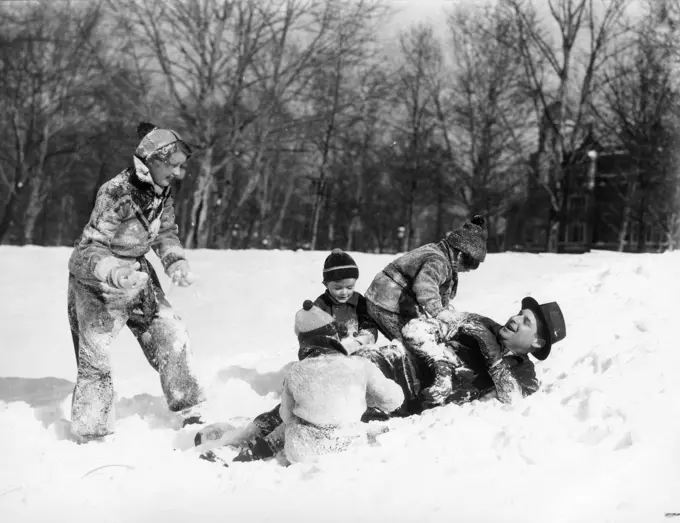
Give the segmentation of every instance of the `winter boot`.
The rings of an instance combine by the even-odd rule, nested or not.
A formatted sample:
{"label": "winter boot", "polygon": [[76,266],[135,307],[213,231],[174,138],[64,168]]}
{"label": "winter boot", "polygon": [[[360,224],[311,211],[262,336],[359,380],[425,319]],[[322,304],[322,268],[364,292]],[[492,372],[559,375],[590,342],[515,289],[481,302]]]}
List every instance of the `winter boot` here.
{"label": "winter boot", "polygon": [[247,445],[233,460],[235,462],[247,462],[266,459],[272,457],[275,453],[266,440],[260,437],[257,437],[253,440],[249,441]]}
{"label": "winter boot", "polygon": [[189,425],[200,425],[206,423],[201,414],[201,410],[202,404],[199,404],[192,407],[180,411],[180,414],[183,419],[182,426],[183,428]]}

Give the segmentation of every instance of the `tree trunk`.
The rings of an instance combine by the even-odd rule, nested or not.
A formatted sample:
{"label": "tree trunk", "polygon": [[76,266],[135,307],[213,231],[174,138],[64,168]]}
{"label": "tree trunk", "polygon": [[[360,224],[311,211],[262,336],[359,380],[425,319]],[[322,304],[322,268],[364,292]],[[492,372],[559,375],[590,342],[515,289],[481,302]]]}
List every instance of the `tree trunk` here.
{"label": "tree trunk", "polygon": [[634,181],[629,183],[626,193],[624,205],[622,213],[622,218],[618,241],[618,252],[624,252],[627,243],[626,238],[628,237],[630,229],[631,207],[632,198],[635,192],[636,182]]}
{"label": "tree trunk", "polygon": [[318,231],[321,213],[324,200],[324,196],[326,185],[325,174],[325,170],[322,165],[319,179],[318,179],[313,212],[312,231],[312,236],[310,250],[316,250]]}
{"label": "tree trunk", "polygon": [[37,220],[43,210],[45,199],[45,190],[44,188],[45,182],[42,176],[35,172],[30,181],[31,190],[29,196],[29,200],[24,219],[23,244],[27,245],[36,243],[34,238]]}
{"label": "tree trunk", "polygon": [[14,185],[10,194],[10,197],[7,203],[3,217],[0,223],[0,245],[2,244],[11,227],[14,223],[16,205],[19,201],[24,187],[23,183],[19,180],[17,180]]}
{"label": "tree trunk", "polygon": [[276,238],[280,237],[288,207],[295,189],[295,180],[290,180],[287,185],[286,190],[282,204],[278,214],[277,219],[272,230],[272,236]]}
{"label": "tree trunk", "polygon": [[202,160],[196,188],[194,192],[191,213],[192,222],[187,236],[186,243],[186,248],[207,248],[209,233],[209,229],[207,220],[213,183],[212,163],[214,150],[212,145],[205,152]]}

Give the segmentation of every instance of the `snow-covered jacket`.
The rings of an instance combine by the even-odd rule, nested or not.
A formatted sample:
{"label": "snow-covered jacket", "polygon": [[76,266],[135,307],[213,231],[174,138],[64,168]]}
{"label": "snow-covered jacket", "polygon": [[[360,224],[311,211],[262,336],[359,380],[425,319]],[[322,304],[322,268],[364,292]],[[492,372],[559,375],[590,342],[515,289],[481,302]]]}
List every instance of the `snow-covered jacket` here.
{"label": "snow-covered jacket", "polygon": [[314,301],[315,305],[329,314],[334,318],[340,329],[340,338],[352,337],[362,345],[372,344],[376,342],[378,334],[378,329],[376,324],[367,312],[366,298],[356,291],[345,303],[338,303],[327,290]]}
{"label": "snow-covered jacket", "polygon": [[366,293],[366,299],[386,310],[407,318],[419,317],[424,311],[435,318],[457,294],[458,277],[453,248],[445,241],[424,245],[404,254],[385,267],[381,273],[377,274]]}
{"label": "snow-covered jacket", "polygon": [[[509,403],[532,394],[539,389],[539,383],[536,377],[534,365],[527,355],[517,355],[509,353],[502,345],[502,340],[499,336],[501,325],[484,316],[471,314],[465,327],[460,329],[447,345],[456,355],[467,369],[471,370],[473,374],[457,381],[454,379],[453,393],[447,401],[460,403],[481,397],[490,392],[495,392],[498,399],[504,403]],[[495,345],[501,350],[502,360],[491,368],[484,355],[491,345]]]}
{"label": "snow-covered jacket", "polygon": [[372,407],[388,413],[398,408],[404,401],[403,392],[397,383],[387,379],[373,363],[367,360],[348,356],[329,346],[316,348],[304,359],[291,365],[284,379],[280,414],[285,426],[285,454],[290,463],[312,461],[316,456],[344,451],[352,442],[366,438],[366,427],[359,422],[367,407]]}
{"label": "snow-covered jacket", "polygon": [[69,261],[69,272],[78,278],[105,281],[113,268],[123,260],[131,260],[144,256],[150,249],[154,250],[160,259],[166,272],[170,274],[174,264],[186,258],[178,236],[178,229],[175,222],[174,205],[170,187],[162,188],[154,184],[148,168],[135,157],[134,168],[128,168],[103,185],[98,191],[94,208],[88,222],[76,243]]}

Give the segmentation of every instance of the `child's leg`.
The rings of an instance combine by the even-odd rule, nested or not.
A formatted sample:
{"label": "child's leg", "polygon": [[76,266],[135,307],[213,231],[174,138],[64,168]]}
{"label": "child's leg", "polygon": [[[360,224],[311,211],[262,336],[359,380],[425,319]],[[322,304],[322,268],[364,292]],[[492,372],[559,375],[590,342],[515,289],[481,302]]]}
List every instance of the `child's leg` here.
{"label": "child's leg", "polygon": [[280,403],[272,410],[259,415],[253,419],[253,423],[259,430],[259,436],[264,437],[268,435],[276,429],[283,422],[280,415]]}
{"label": "child's leg", "polygon": [[367,300],[367,311],[369,315],[376,323],[380,331],[387,339],[391,341],[395,339],[402,341],[402,336],[401,331],[410,318],[402,318],[399,314],[388,311],[378,306],[369,300]]}
{"label": "child's leg", "polygon": [[177,412],[195,406],[204,400],[204,395],[192,368],[192,356],[188,332],[184,323],[174,311],[166,298],[153,268],[147,263],[142,266],[150,275],[148,286],[143,291],[139,305],[132,310],[127,324],[137,339],[149,363],[160,375],[161,385],[170,411]]}
{"label": "child's leg", "polygon": [[72,338],[75,354],[76,362],[77,366],[79,362],[79,329],[76,302],[76,281],[73,275],[69,274],[67,297],[67,312]]}
{"label": "child's leg", "polygon": [[[429,380],[427,365],[414,355],[405,349],[401,343],[394,343],[384,346],[375,345],[363,347],[353,354],[352,357],[360,357],[371,360],[381,371],[385,377],[394,381],[402,388],[405,400],[401,407],[390,415],[395,416],[401,416],[416,413],[414,410],[423,382]],[[366,420],[381,418],[373,413],[367,412],[363,418]]]}
{"label": "child's leg", "polygon": [[69,279],[68,300],[68,313],[78,368],[77,380],[73,395],[72,408],[72,432],[78,436],[90,438],[103,436],[113,433],[114,417],[113,398],[114,394],[109,357],[109,348],[112,341],[123,327],[126,317],[125,308],[119,304],[109,303],[103,298],[101,291],[72,277]]}

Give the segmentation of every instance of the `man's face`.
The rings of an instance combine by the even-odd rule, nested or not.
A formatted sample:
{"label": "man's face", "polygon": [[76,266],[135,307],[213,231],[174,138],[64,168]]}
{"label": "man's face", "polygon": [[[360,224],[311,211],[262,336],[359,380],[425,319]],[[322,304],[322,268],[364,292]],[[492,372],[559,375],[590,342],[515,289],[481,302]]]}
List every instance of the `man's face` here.
{"label": "man's face", "polygon": [[535,315],[530,309],[523,309],[516,315],[512,316],[500,330],[498,335],[503,339],[504,346],[516,354],[527,354],[543,346],[543,342],[538,336],[538,323]]}

